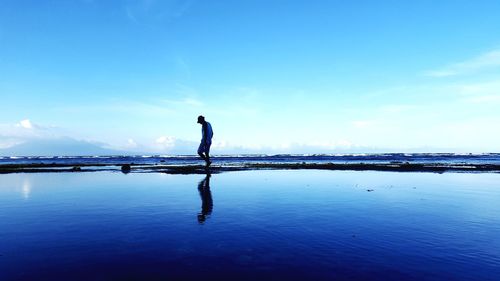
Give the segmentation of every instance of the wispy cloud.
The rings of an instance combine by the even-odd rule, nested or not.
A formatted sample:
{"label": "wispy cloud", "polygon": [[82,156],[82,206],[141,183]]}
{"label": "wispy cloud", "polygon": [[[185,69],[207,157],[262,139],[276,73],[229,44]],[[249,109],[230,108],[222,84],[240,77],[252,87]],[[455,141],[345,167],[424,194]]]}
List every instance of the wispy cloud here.
{"label": "wispy cloud", "polygon": [[365,128],[369,126],[373,123],[373,121],[367,120],[357,120],[352,122],[352,125],[357,128]]}
{"label": "wispy cloud", "polygon": [[175,64],[178,70],[187,78],[191,78],[191,69],[189,63],[184,58],[180,56],[176,56],[175,59]]}
{"label": "wispy cloud", "polygon": [[417,108],[417,106],[416,105],[406,104],[386,104],[388,105],[381,106],[379,109],[379,111],[383,113],[396,114],[401,114]]}
{"label": "wispy cloud", "polygon": [[426,76],[437,77],[446,77],[462,75],[471,74],[486,70],[500,67],[500,50],[495,50],[480,55],[471,59],[456,63],[454,63],[439,69],[427,71],[424,73]]}
{"label": "wispy cloud", "polygon": [[3,149],[11,147],[22,143],[23,141],[20,140],[15,138],[11,138],[3,137],[0,135],[0,149]]}
{"label": "wispy cloud", "polygon": [[452,86],[452,90],[461,95],[496,95],[500,94],[500,80],[491,81],[476,83],[458,84]]}
{"label": "wispy cloud", "polygon": [[186,106],[193,107],[200,107],[204,105],[203,102],[198,99],[190,97],[185,97],[187,98],[175,99],[163,99],[162,101],[165,105],[176,106],[182,106],[182,107]]}
{"label": "wispy cloud", "polygon": [[193,1],[187,0],[164,0],[160,1],[154,0],[129,0],[125,6],[125,14],[129,20],[137,24],[148,24],[154,22],[165,20],[173,20],[182,17],[189,9],[193,3]]}
{"label": "wispy cloud", "polygon": [[481,103],[500,104],[500,95],[482,95],[484,96],[479,96],[464,98],[463,101],[473,103]]}
{"label": "wispy cloud", "polygon": [[485,82],[454,85],[451,88],[452,91],[456,93],[460,96],[459,100],[463,102],[472,103],[479,104],[477,103],[490,104],[498,104],[500,101],[500,80],[494,81]]}
{"label": "wispy cloud", "polygon": [[82,105],[66,106],[57,108],[59,111],[72,114],[89,113],[98,114],[96,113],[115,114],[124,114],[138,116],[167,116],[172,115],[174,111],[157,101],[145,102],[133,100],[123,100],[121,101],[113,100],[100,104]]}

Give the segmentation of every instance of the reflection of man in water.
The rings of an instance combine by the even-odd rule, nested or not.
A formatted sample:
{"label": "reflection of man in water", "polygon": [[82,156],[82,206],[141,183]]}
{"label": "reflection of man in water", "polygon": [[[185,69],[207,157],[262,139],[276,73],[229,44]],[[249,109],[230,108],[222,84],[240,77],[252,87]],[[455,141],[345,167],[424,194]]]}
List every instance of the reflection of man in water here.
{"label": "reflection of man in water", "polygon": [[209,166],[210,166],[211,163],[209,155],[210,147],[212,142],[213,132],[212,128],[210,123],[206,121],[205,120],[204,116],[199,115],[197,123],[198,123],[202,125],[202,138],[197,152],[203,160],[205,160],[207,168]]}
{"label": "reflection of man in water", "polygon": [[200,181],[198,185],[198,189],[202,202],[201,211],[198,215],[198,221],[200,224],[204,223],[208,216],[210,216],[212,212],[213,206],[213,202],[211,193],[210,188],[210,177],[211,175],[207,173],[205,178],[201,181]]}

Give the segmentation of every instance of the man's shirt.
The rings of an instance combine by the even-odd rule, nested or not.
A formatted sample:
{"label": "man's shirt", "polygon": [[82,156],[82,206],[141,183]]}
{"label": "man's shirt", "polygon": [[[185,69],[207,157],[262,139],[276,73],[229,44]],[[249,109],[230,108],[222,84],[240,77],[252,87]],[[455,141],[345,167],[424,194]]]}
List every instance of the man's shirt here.
{"label": "man's shirt", "polygon": [[204,142],[208,144],[211,144],[212,139],[213,135],[213,131],[210,123],[208,122],[204,122],[206,123],[202,125],[202,137],[201,141],[202,143]]}

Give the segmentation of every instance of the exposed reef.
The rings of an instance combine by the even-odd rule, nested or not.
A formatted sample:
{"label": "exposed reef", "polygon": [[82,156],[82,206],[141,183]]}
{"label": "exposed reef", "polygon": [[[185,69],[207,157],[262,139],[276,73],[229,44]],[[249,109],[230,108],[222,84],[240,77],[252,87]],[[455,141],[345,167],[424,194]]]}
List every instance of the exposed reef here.
{"label": "exposed reef", "polygon": [[208,171],[211,173],[218,173],[232,171],[257,170],[298,170],[302,169],[333,170],[372,171],[416,172],[432,172],[436,173],[453,172],[500,172],[500,165],[492,164],[468,164],[416,163],[348,163],[341,164],[337,163],[261,163],[231,164],[214,165],[208,169],[201,165],[168,165],[163,163],[159,164],[148,165],[132,164],[80,163],[58,164],[54,163],[52,164],[8,164],[0,165],[0,173],[38,173],[61,172],[84,172],[107,171],[120,171],[124,173],[150,173],[155,172],[173,174],[203,174]]}

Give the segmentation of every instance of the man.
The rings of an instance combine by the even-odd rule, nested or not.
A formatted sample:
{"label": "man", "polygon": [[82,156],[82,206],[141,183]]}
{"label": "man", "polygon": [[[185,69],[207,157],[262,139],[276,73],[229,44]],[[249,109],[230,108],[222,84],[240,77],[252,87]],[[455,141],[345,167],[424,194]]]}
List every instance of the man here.
{"label": "man", "polygon": [[199,182],[198,187],[199,194],[202,201],[201,211],[198,215],[198,222],[202,225],[211,214],[213,209],[213,201],[210,189],[210,178],[211,174],[207,173],[205,178],[201,181]]}
{"label": "man", "polygon": [[206,161],[206,166],[209,167],[212,162],[210,160],[209,154],[210,148],[212,141],[213,133],[212,128],[210,123],[206,121],[205,120],[204,116],[199,115],[197,123],[198,123],[202,125],[202,137],[200,145],[197,151],[201,158]]}

